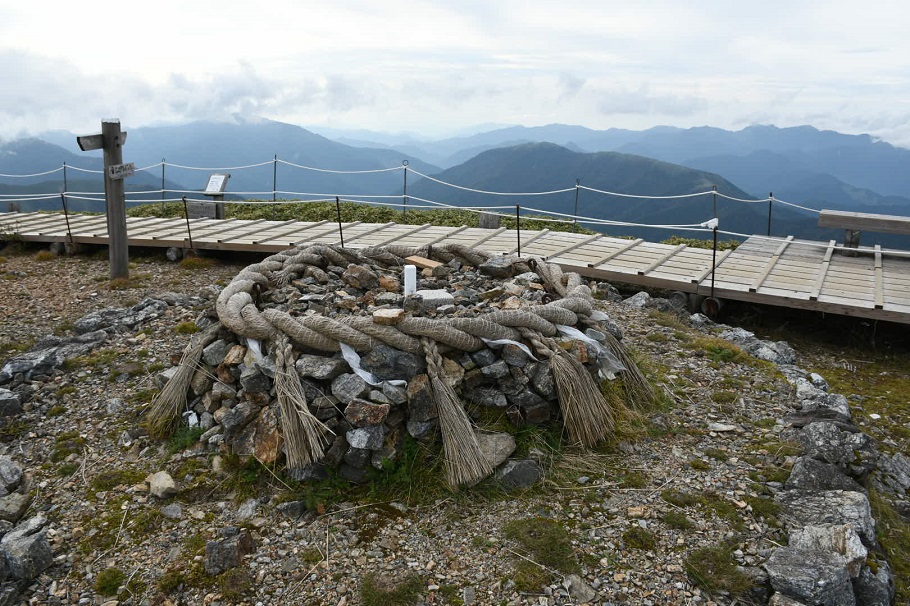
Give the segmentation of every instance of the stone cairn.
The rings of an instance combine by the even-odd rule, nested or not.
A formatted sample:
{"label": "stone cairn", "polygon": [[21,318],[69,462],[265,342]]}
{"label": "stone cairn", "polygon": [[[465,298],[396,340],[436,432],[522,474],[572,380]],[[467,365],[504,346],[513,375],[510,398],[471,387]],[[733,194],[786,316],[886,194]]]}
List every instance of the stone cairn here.
{"label": "stone cairn", "polygon": [[[242,270],[220,294],[216,303],[217,319],[194,336],[148,413],[153,434],[168,435],[184,417],[205,430],[201,441],[270,463],[284,454],[289,476],[300,479],[325,477],[331,468],[350,481],[362,481],[368,469],[396,459],[405,434],[426,442],[440,435],[446,481],[450,486],[471,485],[494,473],[515,475],[503,484],[525,485],[541,475],[534,461],[506,461],[516,446],[510,435],[484,433],[474,428],[462,402],[501,410],[515,427],[561,419],[569,442],[589,448],[611,436],[618,403],[605,400],[598,381],[621,374],[627,402],[636,403],[654,395],[620,342],[621,333],[605,314],[594,310],[593,294],[580,276],[538,259],[490,255],[462,246],[348,249],[310,244],[271,256]],[[424,268],[417,293],[404,297],[400,277],[404,266],[413,262]]]}

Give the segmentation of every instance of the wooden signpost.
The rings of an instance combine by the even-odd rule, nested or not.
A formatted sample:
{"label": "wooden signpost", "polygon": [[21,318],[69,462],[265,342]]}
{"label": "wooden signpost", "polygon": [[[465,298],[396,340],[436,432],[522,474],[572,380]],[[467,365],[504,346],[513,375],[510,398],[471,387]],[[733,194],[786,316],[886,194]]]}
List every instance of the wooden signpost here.
{"label": "wooden signpost", "polygon": [[136,168],[133,163],[123,164],[122,147],[126,140],[127,133],[121,130],[119,120],[103,120],[101,134],[76,137],[81,151],[103,150],[107,226],[109,241],[110,279],[128,278],[128,248],[124,186],[123,178],[131,176]]}

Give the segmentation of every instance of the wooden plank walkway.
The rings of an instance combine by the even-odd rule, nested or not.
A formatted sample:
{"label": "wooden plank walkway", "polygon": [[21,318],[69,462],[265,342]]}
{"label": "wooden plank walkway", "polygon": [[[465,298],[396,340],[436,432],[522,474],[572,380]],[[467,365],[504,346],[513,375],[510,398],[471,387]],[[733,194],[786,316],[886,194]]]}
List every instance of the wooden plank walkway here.
{"label": "wooden plank walkway", "polygon": [[[517,253],[541,257],[588,277],[729,299],[910,324],[910,253],[862,246],[847,255],[832,242],[820,242],[753,236],[734,251],[718,252],[714,262],[711,250],[594,235],[561,232],[475,228],[351,222],[341,224],[345,246],[357,247],[396,244],[414,246],[456,243],[496,253]],[[340,244],[339,224],[326,220],[308,223],[290,221],[193,219],[189,222],[194,248],[205,250],[275,252],[303,243]],[[97,215],[69,215],[69,230],[62,214],[0,213],[0,240],[7,233],[25,241],[107,244],[106,219]],[[128,244],[135,247],[190,247],[185,219],[127,218]]]}

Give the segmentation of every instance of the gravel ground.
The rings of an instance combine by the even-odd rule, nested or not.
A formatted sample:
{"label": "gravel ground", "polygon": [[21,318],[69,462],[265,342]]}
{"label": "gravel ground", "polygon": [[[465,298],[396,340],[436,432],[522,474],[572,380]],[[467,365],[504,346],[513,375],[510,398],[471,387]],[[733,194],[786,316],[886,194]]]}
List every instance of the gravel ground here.
{"label": "gravel ground", "polygon": [[[771,512],[760,508],[794,454],[778,440],[780,420],[791,406],[791,388],[774,369],[753,360],[720,361],[708,351],[702,330],[675,323],[671,316],[604,302],[604,310],[626,331],[625,342],[646,360],[672,404],[653,412],[600,453],[539,453],[550,469],[546,481],[525,493],[506,495],[483,487],[443,496],[419,484],[407,492],[334,500],[331,494],[291,485],[261,466],[220,472],[211,468],[222,460],[197,444],[176,452],[142,434],[142,417],[157,371],[174,363],[189,339],[174,328],[201,315],[204,307],[170,306],[162,316],[126,334],[115,335],[90,354],[42,383],[16,425],[7,425],[0,450],[17,460],[30,476],[35,497],[29,515],[40,512],[48,518],[55,562],[24,594],[34,604],[117,604],[117,597],[99,595],[98,580],[103,570],[116,567],[131,581],[119,595],[122,604],[362,604],[362,585],[417,580],[415,592],[424,604],[732,604],[731,595],[699,588],[685,571],[685,560],[696,550],[732,540],[736,563],[754,572],[783,537]],[[0,267],[5,286],[0,292],[0,350],[7,360],[19,347],[49,333],[66,334],[71,323],[90,311],[133,303],[164,292],[211,296],[211,285],[231,279],[247,262],[220,262],[189,271],[156,256],[135,260],[128,288],[110,290],[106,260],[87,256],[42,260],[32,251],[6,256]],[[209,577],[200,571],[203,547],[229,525],[248,529],[256,546],[232,577]],[[559,538],[572,542],[567,561],[547,566],[506,528],[532,528],[542,519],[557,526]],[[165,469],[176,479],[180,493],[164,501],[149,495],[145,476]],[[313,507],[299,518],[287,517],[276,505],[300,497]],[[527,587],[528,570],[543,572],[544,586]],[[699,503],[681,502],[674,493],[700,495]],[[254,482],[243,472],[251,468],[260,478]]]}

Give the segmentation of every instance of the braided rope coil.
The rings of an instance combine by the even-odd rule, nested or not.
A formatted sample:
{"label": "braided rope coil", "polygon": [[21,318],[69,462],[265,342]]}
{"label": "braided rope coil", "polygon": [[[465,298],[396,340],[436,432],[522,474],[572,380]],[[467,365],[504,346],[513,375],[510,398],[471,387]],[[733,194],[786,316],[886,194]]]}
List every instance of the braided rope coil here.
{"label": "braided rope coil", "polygon": [[541,305],[532,305],[522,309],[494,311],[475,318],[439,318],[407,317],[394,326],[376,325],[369,316],[355,316],[332,318],[316,315],[297,317],[276,309],[259,310],[256,303],[259,293],[273,286],[283,286],[298,278],[308,276],[328,279],[323,270],[329,266],[345,267],[351,263],[362,264],[380,270],[396,269],[406,264],[405,257],[418,254],[444,263],[456,259],[468,265],[480,265],[493,256],[461,245],[348,249],[327,245],[303,245],[271,256],[242,270],[218,296],[216,310],[221,322],[234,333],[250,339],[274,340],[284,336],[305,347],[320,351],[337,352],[343,342],[361,352],[369,351],[380,342],[412,354],[423,350],[419,339],[428,338],[456,349],[471,352],[485,347],[482,339],[517,339],[522,328],[551,338],[558,334],[557,325],[574,325],[591,314],[594,304],[590,289],[584,285],[579,274],[564,274],[560,266],[537,259],[510,258],[516,271],[534,270],[542,280],[563,298]]}

